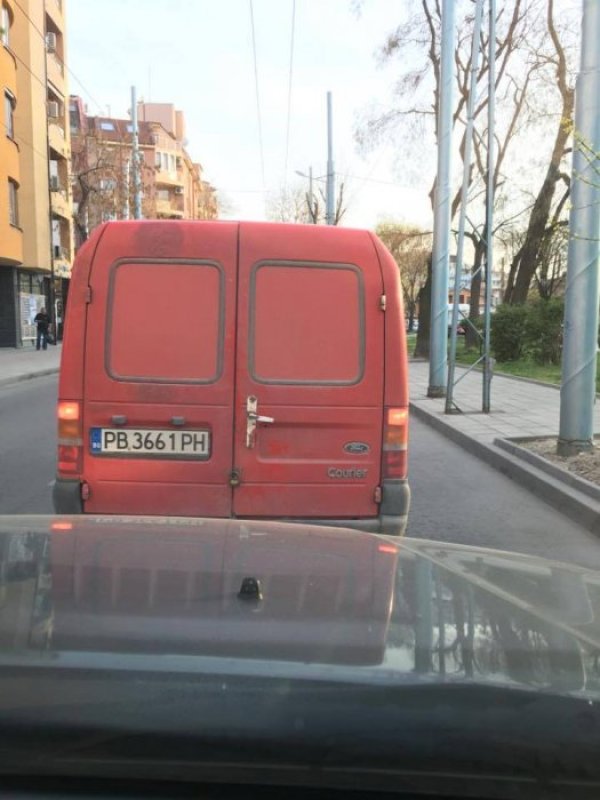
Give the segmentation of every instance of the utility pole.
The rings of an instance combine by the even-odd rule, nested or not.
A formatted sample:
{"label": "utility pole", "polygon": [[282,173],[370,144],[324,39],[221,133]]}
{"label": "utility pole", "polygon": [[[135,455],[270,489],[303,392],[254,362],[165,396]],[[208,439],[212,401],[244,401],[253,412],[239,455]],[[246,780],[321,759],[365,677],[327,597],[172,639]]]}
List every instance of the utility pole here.
{"label": "utility pole", "polygon": [[326,196],[326,225],[333,225],[335,221],[334,199],[335,197],[334,171],[332,133],[332,94],[329,90],[327,93],[327,124],[328,146],[327,171]]}
{"label": "utility pole", "polygon": [[438,112],[438,155],[434,217],[434,235],[432,261],[432,279],[429,384],[427,393],[429,397],[444,397],[446,392],[447,365],[449,255],[449,248],[451,213],[450,182],[452,131],[452,102],[454,74],[454,0],[444,0],[442,8],[441,71],[440,101]]}
{"label": "utility pole", "polygon": [[600,3],[596,0],[583,0],[580,69],[576,84],[574,146],[571,185],[571,206],[569,224],[569,241],[564,320],[564,337],[558,454],[568,455],[593,449],[596,363],[599,311],[599,280],[600,190],[597,165],[597,154],[600,150],[600,51],[597,45],[600,34]]}
{"label": "utility pole", "polygon": [[136,90],[135,86],[131,86],[132,123],[133,144],[132,161],[133,180],[134,190],[134,219],[142,219],[142,213],[141,169],[139,145],[138,120]]}
{"label": "utility pole", "polygon": [[472,147],[474,127],[474,109],[477,90],[477,81],[479,66],[480,40],[483,6],[483,0],[477,0],[475,11],[471,55],[469,93],[467,101],[467,123],[465,135],[463,180],[461,190],[461,202],[460,206],[455,273],[453,305],[451,323],[450,346],[450,357],[449,361],[445,413],[452,413],[457,341],[457,332],[460,290],[464,256],[464,249],[465,229],[472,156]]}
{"label": "utility pole", "polygon": [[496,53],[496,36],[495,32],[496,14],[496,0],[489,0],[488,99],[488,122],[487,167],[486,215],[486,263],[484,334],[483,385],[482,402],[482,410],[485,414],[490,412],[490,403],[492,368],[492,363],[490,354],[491,334],[491,310],[493,267],[493,220],[494,198],[495,150],[495,95],[496,73],[495,65]]}

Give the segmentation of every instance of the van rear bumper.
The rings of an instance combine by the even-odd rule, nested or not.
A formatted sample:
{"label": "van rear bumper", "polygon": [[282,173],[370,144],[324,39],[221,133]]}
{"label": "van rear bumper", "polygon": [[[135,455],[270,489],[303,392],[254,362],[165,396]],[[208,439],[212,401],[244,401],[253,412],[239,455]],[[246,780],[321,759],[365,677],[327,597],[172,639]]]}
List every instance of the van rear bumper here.
{"label": "van rear bumper", "polygon": [[52,496],[54,509],[57,514],[83,514],[83,505],[81,497],[81,484],[78,479],[72,480],[57,478],[54,484]]}
{"label": "van rear bumper", "polygon": [[[410,491],[408,480],[384,480],[382,490],[382,499],[379,516],[371,518],[329,518],[325,519],[305,518],[278,518],[282,521],[319,525],[349,528],[369,532],[400,536],[404,534],[406,530],[410,503]],[[83,514],[83,508],[80,481],[56,478],[53,490],[53,503],[55,512],[61,514]]]}
{"label": "van rear bumper", "polygon": [[383,481],[382,500],[379,516],[373,518],[349,519],[342,518],[338,519],[330,518],[323,519],[309,518],[286,518],[282,521],[307,524],[348,528],[373,533],[378,533],[395,536],[402,536],[406,531],[410,502],[410,489],[407,479]]}

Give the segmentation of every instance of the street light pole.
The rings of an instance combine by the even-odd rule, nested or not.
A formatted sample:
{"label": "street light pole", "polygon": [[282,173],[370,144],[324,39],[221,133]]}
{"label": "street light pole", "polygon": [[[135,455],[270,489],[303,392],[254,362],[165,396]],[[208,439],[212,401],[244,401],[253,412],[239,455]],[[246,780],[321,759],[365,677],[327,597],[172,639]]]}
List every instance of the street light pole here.
{"label": "street light pole", "polygon": [[134,218],[139,221],[142,217],[141,167],[140,161],[139,142],[138,121],[136,88],[132,85],[131,90],[132,120],[132,128],[133,148],[132,159],[134,191]]}
{"label": "street light pole", "polygon": [[327,93],[327,124],[328,146],[327,173],[326,196],[326,224],[333,225],[335,221],[334,200],[335,193],[334,174],[332,131],[332,94],[329,90]]}
{"label": "street light pole", "polygon": [[441,81],[437,131],[438,147],[437,173],[435,191],[434,228],[432,264],[431,319],[430,326],[430,355],[428,397],[444,397],[446,393],[447,371],[449,250],[451,215],[450,178],[453,110],[452,105],[454,70],[454,0],[444,0],[442,8],[442,22],[440,67]]}
{"label": "street light pole", "polygon": [[599,308],[599,263],[600,197],[596,155],[600,148],[600,52],[597,45],[600,28],[600,5],[597,0],[583,0],[581,60],[575,95],[575,119],[569,228],[569,243],[564,318],[564,339],[558,449],[559,455],[568,455],[592,449],[594,440],[594,414]]}

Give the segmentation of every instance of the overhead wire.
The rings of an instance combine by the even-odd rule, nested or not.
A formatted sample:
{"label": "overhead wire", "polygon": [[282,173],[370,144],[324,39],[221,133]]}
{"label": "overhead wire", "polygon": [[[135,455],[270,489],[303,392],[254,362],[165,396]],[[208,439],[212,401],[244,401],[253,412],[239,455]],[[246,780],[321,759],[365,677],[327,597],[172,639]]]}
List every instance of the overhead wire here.
{"label": "overhead wire", "polygon": [[294,57],[295,30],[296,16],[296,0],[292,0],[292,18],[291,29],[290,52],[288,88],[287,118],[286,133],[285,158],[284,169],[284,184],[287,185],[290,135],[291,113],[293,79]]}
{"label": "overhead wire", "polygon": [[[84,85],[74,72],[60,56],[55,52],[56,59],[60,62],[62,66],[78,84],[102,113],[103,108]],[[15,4],[24,15],[34,29],[46,45],[46,35],[36,24],[18,0],[13,0]],[[14,52],[13,54],[18,59],[40,83],[46,87],[46,83],[33,73],[33,72]]]}
{"label": "overhead wire", "polygon": [[265,172],[264,151],[262,125],[260,106],[259,84],[257,60],[257,51],[255,29],[254,15],[253,0],[249,0],[251,25],[254,71],[257,114],[259,144],[262,184],[265,188]]}

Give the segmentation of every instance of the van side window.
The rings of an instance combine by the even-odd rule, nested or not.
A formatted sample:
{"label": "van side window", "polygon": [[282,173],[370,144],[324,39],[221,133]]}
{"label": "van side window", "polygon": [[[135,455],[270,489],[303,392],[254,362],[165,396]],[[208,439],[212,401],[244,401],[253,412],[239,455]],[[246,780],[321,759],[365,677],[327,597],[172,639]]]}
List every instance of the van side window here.
{"label": "van side window", "polygon": [[250,298],[249,371],[255,381],[266,383],[331,385],[350,385],[358,383],[363,377],[365,346],[364,296],[362,273],[353,265],[319,264],[301,264],[293,262],[262,262],[254,266],[251,275]]}
{"label": "van side window", "polygon": [[107,373],[116,380],[149,382],[212,383],[220,377],[223,359],[224,279],[222,268],[216,263],[126,261],[113,264],[110,278],[105,359]]}

